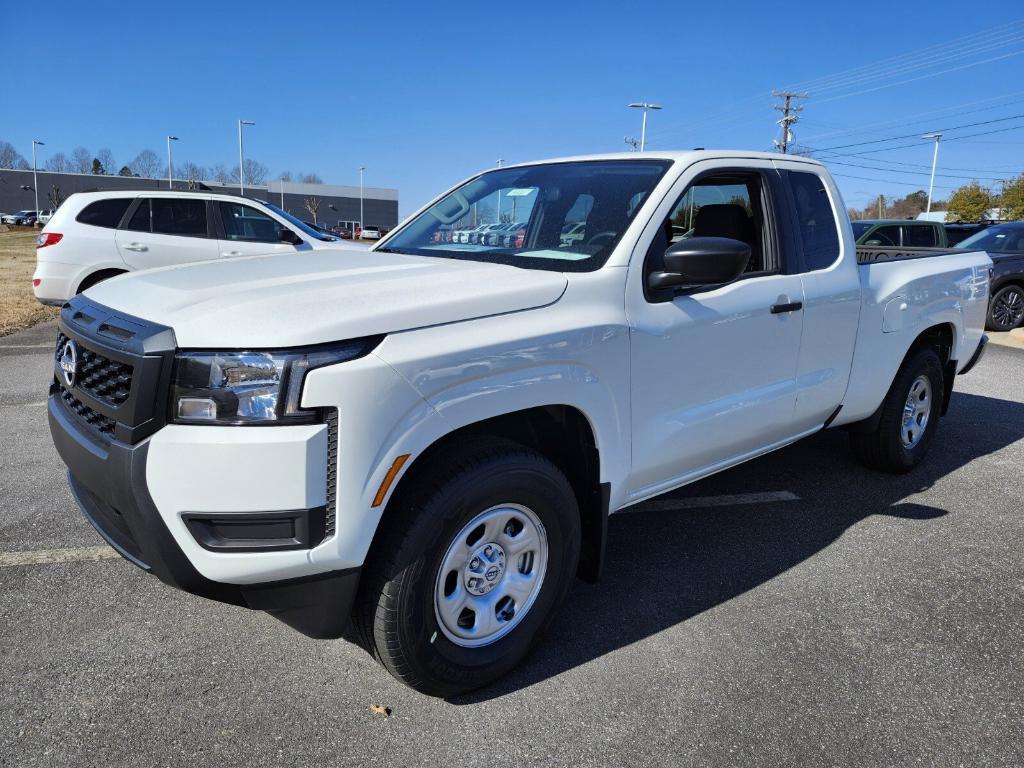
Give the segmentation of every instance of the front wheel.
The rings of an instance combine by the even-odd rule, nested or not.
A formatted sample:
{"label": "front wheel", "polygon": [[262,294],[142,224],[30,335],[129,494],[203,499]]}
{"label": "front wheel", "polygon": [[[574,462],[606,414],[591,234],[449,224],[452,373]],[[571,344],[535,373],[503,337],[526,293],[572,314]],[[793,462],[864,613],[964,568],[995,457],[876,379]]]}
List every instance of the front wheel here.
{"label": "front wheel", "polygon": [[1007,332],[1019,326],[1024,319],[1024,289],[1015,285],[1009,285],[1001,289],[994,294],[990,302],[986,326],[988,330],[999,332]]}
{"label": "front wheel", "polygon": [[434,459],[403,487],[382,525],[387,526],[366,567],[354,619],[361,641],[396,678],[423,693],[448,697],[485,685],[506,673],[524,657],[551,622],[570,587],[577,568],[580,545],[579,513],[574,491],[561,471],[543,456],[512,442],[486,441]]}
{"label": "front wheel", "polygon": [[899,371],[882,405],[877,425],[871,431],[852,431],[850,435],[852,448],[860,461],[871,468],[892,473],[905,473],[914,468],[924,457],[934,437],[942,410],[945,390],[943,368],[939,357],[933,349],[921,349],[909,357]]}

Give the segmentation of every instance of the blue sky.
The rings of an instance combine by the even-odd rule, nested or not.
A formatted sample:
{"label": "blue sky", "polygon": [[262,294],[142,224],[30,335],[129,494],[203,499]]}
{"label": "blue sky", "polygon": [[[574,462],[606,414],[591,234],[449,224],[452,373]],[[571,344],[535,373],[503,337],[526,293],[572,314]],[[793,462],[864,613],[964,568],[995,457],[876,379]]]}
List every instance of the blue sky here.
{"label": "blue sky", "polygon": [[[1019,1],[988,0],[984,14],[965,13],[962,2],[841,4],[828,2],[645,2],[388,3],[179,2],[171,3],[48,2],[45,20],[7,17],[0,32],[0,68],[8,95],[0,109],[0,140],[9,140],[29,157],[32,137],[44,140],[40,165],[50,151],[110,147],[120,165],[147,146],[164,157],[164,136],[176,133],[175,159],[207,165],[237,163],[236,119],[258,122],[246,135],[246,151],[272,170],[317,171],[328,183],[357,184],[359,165],[366,165],[366,184],[399,187],[403,216],[446,187],[502,158],[511,162],[576,153],[624,150],[623,135],[639,135],[640,115],[625,104],[645,98],[666,107],[651,116],[648,135],[650,148],[730,147],[767,149],[777,132],[769,91],[864,66],[845,79],[817,83],[795,132],[798,144],[832,147],[1024,114],[1024,54],[1024,10]],[[911,138],[909,147],[880,154],[881,143],[832,151],[869,152],[833,166],[848,204],[860,207],[879,190],[891,198],[927,186],[931,145]],[[1024,169],[1024,118],[947,133],[999,132],[942,144],[939,172],[962,178],[936,178],[936,198],[973,176],[999,178]]]}

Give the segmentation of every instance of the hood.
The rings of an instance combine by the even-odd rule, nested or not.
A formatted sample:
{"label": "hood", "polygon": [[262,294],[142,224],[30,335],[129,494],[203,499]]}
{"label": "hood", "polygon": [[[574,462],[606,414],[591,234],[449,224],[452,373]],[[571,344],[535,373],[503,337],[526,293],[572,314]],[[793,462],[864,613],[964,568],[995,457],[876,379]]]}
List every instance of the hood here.
{"label": "hood", "polygon": [[361,249],[336,248],[295,254],[281,254],[195,263],[126,274],[101,283],[85,292],[89,298],[112,309],[172,327],[180,348],[279,348],[336,341],[520,311],[551,304],[560,298],[567,284],[564,274],[488,263],[373,252]]}

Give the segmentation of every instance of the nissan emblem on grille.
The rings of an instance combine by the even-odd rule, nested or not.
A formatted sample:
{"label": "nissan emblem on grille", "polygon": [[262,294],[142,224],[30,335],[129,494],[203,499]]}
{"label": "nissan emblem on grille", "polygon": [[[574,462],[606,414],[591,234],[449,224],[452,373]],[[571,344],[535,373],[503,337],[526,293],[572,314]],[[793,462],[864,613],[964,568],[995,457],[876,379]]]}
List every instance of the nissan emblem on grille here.
{"label": "nissan emblem on grille", "polygon": [[74,340],[68,340],[60,357],[59,366],[61,370],[65,381],[68,387],[74,387],[78,369],[78,356],[77,345]]}

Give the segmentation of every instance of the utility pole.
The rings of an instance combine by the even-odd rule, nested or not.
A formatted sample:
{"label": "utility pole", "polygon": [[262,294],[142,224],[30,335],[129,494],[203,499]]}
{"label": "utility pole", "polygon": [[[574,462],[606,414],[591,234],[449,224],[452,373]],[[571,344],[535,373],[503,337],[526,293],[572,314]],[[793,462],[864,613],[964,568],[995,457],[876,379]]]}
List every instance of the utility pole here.
{"label": "utility pole", "polygon": [[39,216],[38,203],[38,192],[37,169],[36,146],[45,146],[44,142],[37,140],[32,140],[32,154],[33,186],[35,198],[36,215]]}
{"label": "utility pole", "polygon": [[240,179],[240,196],[244,196],[244,162],[243,139],[243,126],[254,126],[256,122],[239,119],[238,124],[239,163]]}
{"label": "utility pole", "polygon": [[878,218],[880,219],[884,218],[885,200],[884,195],[880,194],[878,200]]}
{"label": "utility pole", "polygon": [[631,147],[631,152],[637,152],[640,143],[639,139],[633,138],[635,137],[625,136],[624,138],[624,142]]}
{"label": "utility pole", "polygon": [[172,141],[177,141],[178,137],[169,135],[166,137],[167,141],[168,167],[168,175],[169,189],[173,189],[173,166],[171,144]]}
{"label": "utility pole", "polygon": [[939,144],[943,134],[941,133],[932,133],[922,136],[923,139],[934,139],[935,143],[934,146],[933,159],[929,187],[926,212],[930,212],[931,208],[935,173],[936,173],[937,158],[939,149]]}
{"label": "utility pole", "polygon": [[784,98],[784,104],[772,107],[784,115],[777,123],[782,129],[782,139],[773,141],[775,145],[783,154],[787,153],[788,147],[793,139],[791,128],[793,124],[799,121],[799,117],[797,113],[803,111],[804,107],[792,105],[792,99],[808,99],[808,94],[789,91],[772,91],[771,95],[775,97]]}

